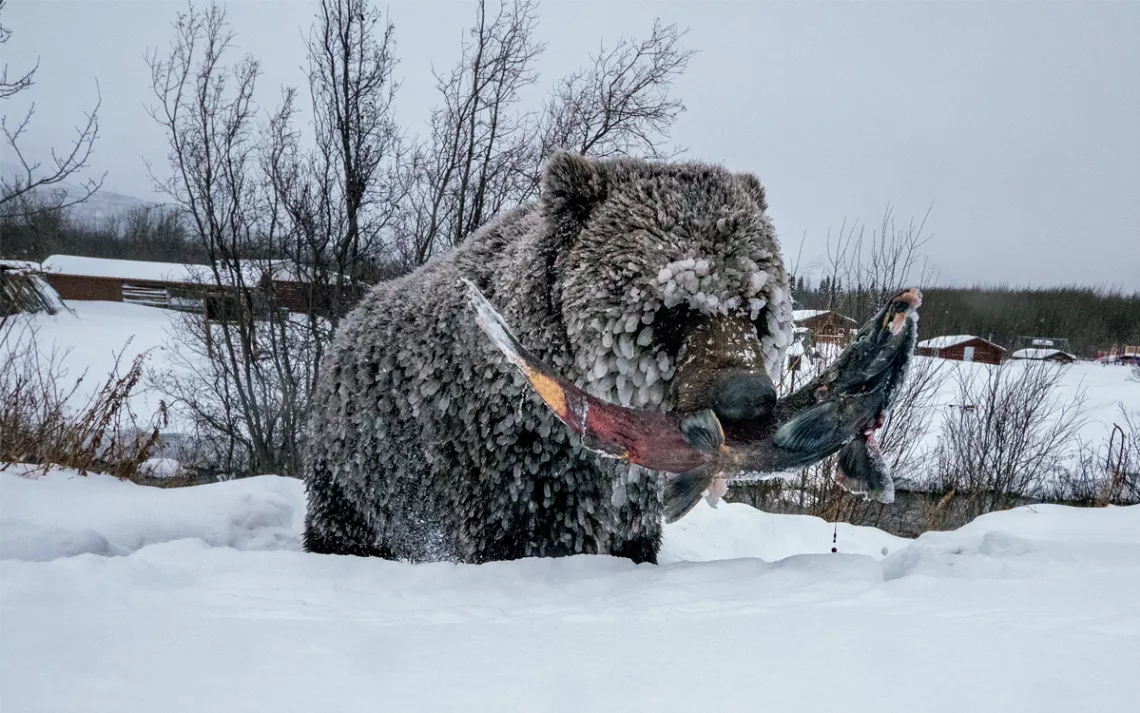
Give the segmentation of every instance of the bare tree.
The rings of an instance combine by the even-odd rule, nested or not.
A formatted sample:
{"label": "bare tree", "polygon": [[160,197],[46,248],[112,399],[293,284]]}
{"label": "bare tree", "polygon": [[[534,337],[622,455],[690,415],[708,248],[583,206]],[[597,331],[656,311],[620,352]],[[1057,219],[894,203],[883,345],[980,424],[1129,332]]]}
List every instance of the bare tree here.
{"label": "bare tree", "polygon": [[404,268],[413,268],[437,253],[458,244],[495,214],[537,197],[542,163],[552,150],[565,147],[594,157],[631,156],[662,158],[678,153],[664,148],[671,125],[685,106],[668,92],[672,81],[683,72],[693,53],[681,47],[682,30],[656,22],[648,39],[623,39],[592,57],[590,66],[556,82],[542,110],[526,110],[521,104],[522,91],[538,82],[532,64],[545,48],[532,37],[538,20],[535,0],[518,0],[489,11],[487,0],[480,1],[472,33],[458,65],[449,74],[436,74],[442,105],[431,114],[430,135],[413,150],[407,175],[410,188],[395,236],[395,245]]}
{"label": "bare tree", "polygon": [[563,78],[558,82],[544,108],[540,129],[540,159],[559,147],[595,157],[632,156],[664,159],[679,155],[680,149],[666,150],[663,145],[676,118],[685,108],[683,102],[670,94],[671,82],[683,73],[695,51],[683,49],[681,42],[685,33],[675,26],[655,21],[650,36],[644,39],[622,38],[610,49],[603,47],[592,58],[591,66]]}
{"label": "bare tree", "polygon": [[313,109],[313,144],[304,147],[294,124],[297,91],[286,88],[281,105],[262,122],[253,97],[260,66],[250,56],[226,66],[234,39],[219,6],[179,14],[169,55],[148,57],[157,104],[151,114],[166,130],[172,176],[155,183],[183,209],[204,251],[208,268],[202,278],[203,313],[187,315],[172,336],[184,360],[173,375],[153,375],[153,380],[197,428],[208,459],[227,468],[293,474],[299,472],[304,418],[318,376],[321,355],[343,315],[361,294],[367,279],[384,260],[386,232],[399,203],[401,142],[390,108],[397,87],[392,80],[392,24],[362,0],[323,0],[309,38],[309,86]]}
{"label": "bare tree", "polygon": [[[258,110],[253,98],[260,65],[247,55],[228,68],[223,64],[234,40],[222,9],[215,4],[202,12],[191,7],[174,22],[175,37],[165,58],[154,51],[147,56],[157,104],[149,112],[165,131],[169,147],[168,159],[173,175],[154,184],[184,211],[207,258],[207,268],[201,276],[202,328],[179,330],[184,350],[199,342],[205,345],[212,382],[225,391],[240,415],[240,438],[248,447],[248,468],[254,472],[295,472],[299,456],[298,434],[292,353],[270,349],[263,351],[260,345],[292,330],[290,322],[262,287],[272,281],[281,264],[272,261],[282,228],[278,218],[276,195],[260,172],[263,143],[256,121]],[[209,411],[189,397],[203,392],[192,387],[171,393],[198,423],[210,424]]]}
{"label": "bare tree", "polygon": [[[31,104],[23,116],[12,123],[6,113],[0,120],[0,128],[11,154],[19,165],[18,175],[0,177],[0,218],[16,217],[57,210],[84,202],[100,189],[106,174],[99,177],[84,179],[77,195],[70,195],[64,190],[55,190],[47,194],[48,198],[35,201],[23,200],[33,191],[58,185],[88,166],[99,131],[98,111],[101,105],[101,94],[94,108],[85,114],[85,121],[75,128],[75,135],[66,148],[58,151],[53,147],[50,152],[51,160],[46,167],[42,161],[31,160],[20,146],[35,113],[35,103]],[[6,61],[0,74],[0,99],[8,100],[34,85],[35,74],[39,66],[38,59],[35,65],[22,74],[11,75]],[[12,35],[11,30],[0,24],[0,45],[6,44]],[[0,13],[6,8],[7,0],[0,0]]]}
{"label": "bare tree", "polygon": [[983,371],[961,369],[956,372],[959,405],[944,416],[937,458],[937,490],[943,493],[954,492],[964,500],[964,522],[987,512],[1008,508],[1042,495],[1049,479],[1063,473],[1064,462],[1076,446],[1076,435],[1082,423],[1083,395],[1079,393],[1063,401],[1056,394],[1063,367],[1043,361],[999,367],[983,367]]}
{"label": "bare tree", "polygon": [[318,341],[318,364],[323,342],[327,342],[345,312],[360,295],[362,283],[374,278],[378,267],[387,260],[386,236],[405,190],[400,169],[403,158],[402,140],[392,113],[393,100],[398,86],[393,80],[393,25],[364,0],[322,0],[308,43],[309,83],[313,114],[314,146],[307,151],[298,146],[298,134],[292,129],[293,93],[289,92],[281,108],[270,119],[263,159],[264,170],[270,178],[286,232],[281,249],[297,268],[310,318],[310,329],[326,332]]}
{"label": "bare tree", "polygon": [[457,66],[446,74],[436,73],[437,85],[443,104],[431,113],[429,138],[415,148],[408,170],[410,189],[396,244],[407,268],[424,263],[431,255],[458,244],[492,215],[521,201],[528,180],[524,172],[533,143],[534,124],[531,115],[517,110],[521,91],[537,80],[530,66],[544,48],[532,36],[538,19],[534,0],[516,0],[490,12],[486,0],[479,0],[476,20]]}
{"label": "bare tree", "polygon": [[843,311],[858,320],[872,313],[891,295],[904,287],[930,285],[935,275],[922,250],[932,237],[925,229],[930,210],[917,222],[913,219],[901,228],[896,222],[892,208],[888,206],[883,215],[880,228],[869,232],[863,224],[842,222],[835,239],[829,231],[827,238],[827,274],[823,277],[827,287],[826,308]]}

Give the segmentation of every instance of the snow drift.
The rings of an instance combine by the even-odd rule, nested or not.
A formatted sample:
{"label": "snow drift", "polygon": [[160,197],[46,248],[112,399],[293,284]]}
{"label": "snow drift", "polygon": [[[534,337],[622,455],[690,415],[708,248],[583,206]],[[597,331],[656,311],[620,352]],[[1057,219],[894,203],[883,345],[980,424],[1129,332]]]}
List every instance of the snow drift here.
{"label": "snow drift", "polygon": [[1130,711],[1140,697],[1135,665],[1140,659],[1140,507],[1084,510],[1046,505],[987,515],[957,531],[903,540],[869,528],[838,527],[837,554],[831,554],[833,525],[812,517],[767,515],[741,505],[701,506],[667,532],[661,567],[595,555],[477,565],[426,564],[307,554],[298,549],[304,497],[300,482],[268,476],[184,489],[159,489],[61,471],[34,479],[0,472],[1,695],[4,712],[88,711],[589,710],[995,711]]}

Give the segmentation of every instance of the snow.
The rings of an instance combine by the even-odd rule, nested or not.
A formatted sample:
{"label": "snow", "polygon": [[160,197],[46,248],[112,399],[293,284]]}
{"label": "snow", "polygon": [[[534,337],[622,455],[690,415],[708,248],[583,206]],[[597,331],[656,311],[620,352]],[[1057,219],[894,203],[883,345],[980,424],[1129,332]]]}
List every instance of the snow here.
{"label": "snow", "polygon": [[1010,354],[1010,358],[1017,359],[1044,360],[1059,355],[1069,359],[1076,360],[1075,356],[1061,350],[1046,348],[1026,348],[1017,350]]}
{"label": "snow", "polygon": [[916,346],[922,348],[927,348],[938,349],[950,347],[979,338],[973,335],[947,335],[919,341]]}
{"label": "snow", "polygon": [[62,255],[53,255],[43,260],[42,267],[44,272],[59,274],[147,281],[190,283],[199,282],[195,275],[202,275],[208,268],[203,265],[191,265],[171,263],[85,257]]}
{"label": "snow", "polygon": [[298,550],[304,496],[300,482],[269,476],[184,489],[159,489],[61,471],[33,479],[0,472],[0,603],[2,614],[0,685],[4,712],[97,711],[312,711],[367,710],[466,711],[695,710],[1031,712],[1132,709],[1140,694],[1140,616],[1134,598],[1140,583],[1140,507],[1085,510],[1043,506],[988,515],[953,533],[931,533],[911,542],[861,528],[839,528],[838,554],[830,554],[832,525],[812,518],[767,515],[740,505],[704,506],[667,531],[661,567],[594,555],[482,565],[412,565],[375,559],[313,555]]}
{"label": "snow", "polygon": [[140,471],[145,475],[153,478],[166,479],[179,475],[182,469],[179,461],[171,458],[150,458],[141,464]]}
{"label": "snow", "polygon": [[[194,284],[213,283],[215,279],[208,265],[153,262],[132,260],[96,258],[62,255],[52,255],[42,262],[42,270],[49,273],[146,281],[168,282]],[[306,279],[294,263],[281,260],[244,260],[239,262],[243,281],[247,284],[256,284],[263,275],[269,275],[274,281],[289,282],[300,282]],[[230,276],[223,270],[221,279],[228,280]],[[331,273],[331,278],[335,279],[337,273]]]}
{"label": "snow", "polygon": [[0,259],[0,268],[5,268],[9,270],[22,272],[33,271],[37,272],[40,271],[40,264],[34,261],[30,261],[7,259]]}
{"label": "snow", "polygon": [[798,322],[818,316],[828,314],[830,310],[820,310],[803,309],[799,310],[793,310],[793,321]]}
{"label": "snow", "polygon": [[[41,353],[46,356],[57,350],[68,375],[63,381],[69,388],[82,374],[87,373],[73,399],[77,403],[82,403],[97,391],[114,366],[116,354],[121,351],[120,371],[127,369],[135,356],[146,352],[146,367],[158,370],[171,368],[166,343],[174,320],[179,318],[179,313],[129,303],[91,301],[65,301],[71,312],[63,311],[51,316],[43,313],[17,315],[16,319],[38,330],[38,342]],[[130,405],[143,423],[158,410],[160,398],[157,394],[140,391],[131,398]],[[20,330],[20,338],[28,338],[28,332]]]}
{"label": "snow", "polygon": [[[275,476],[261,476],[190,488],[156,488],[140,486],[105,475],[80,476],[73,471],[55,469],[44,477],[25,476],[18,464],[0,473],[0,488],[4,496],[0,514],[4,523],[0,554],[4,559],[28,559],[44,561],[67,555],[66,549],[56,550],[66,532],[75,540],[86,533],[95,533],[106,540],[106,548],[92,553],[125,555],[157,543],[196,538],[209,546],[248,549],[297,548],[304,510],[303,487],[299,481]],[[10,526],[25,534],[43,532],[32,544],[23,544],[23,536],[14,542],[8,535]],[[30,558],[18,553],[30,551]]]}

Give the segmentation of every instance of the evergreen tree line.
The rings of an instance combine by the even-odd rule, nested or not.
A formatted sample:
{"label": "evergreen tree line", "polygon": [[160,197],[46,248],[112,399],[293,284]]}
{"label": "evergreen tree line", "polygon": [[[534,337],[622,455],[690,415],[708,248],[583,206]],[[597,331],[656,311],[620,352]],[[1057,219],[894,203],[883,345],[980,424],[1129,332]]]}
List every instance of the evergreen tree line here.
{"label": "evergreen tree line", "polygon": [[[1140,345],[1140,293],[1126,293],[1118,289],[1100,289],[1075,285],[1043,288],[977,285],[969,287],[931,287],[923,289],[920,329],[920,339],[943,335],[970,334],[985,338],[1011,351],[1026,346],[1022,337],[1063,338],[1068,340],[1069,351],[1084,358],[1094,358],[1098,350],[1107,350],[1114,345]],[[818,286],[807,286],[802,278],[792,278],[797,307],[803,309],[834,309],[861,322],[869,316],[863,306],[866,302],[855,290],[846,290],[840,280],[835,285],[825,278]]]}

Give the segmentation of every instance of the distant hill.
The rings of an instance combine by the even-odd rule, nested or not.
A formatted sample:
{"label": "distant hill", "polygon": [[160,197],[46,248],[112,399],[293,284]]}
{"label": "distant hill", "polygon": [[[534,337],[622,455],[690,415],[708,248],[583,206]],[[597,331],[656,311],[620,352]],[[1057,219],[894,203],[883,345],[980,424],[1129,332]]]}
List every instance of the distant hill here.
{"label": "distant hill", "polygon": [[[160,204],[154,201],[148,201],[132,196],[99,189],[93,196],[82,203],[73,206],[69,209],[71,218],[77,222],[90,225],[97,228],[103,227],[107,220],[114,217],[123,215],[131,209],[156,206]],[[83,195],[83,188],[76,184],[63,182],[53,188],[64,190],[68,195]]]}
{"label": "distant hill", "polygon": [[[141,199],[137,197],[101,189],[84,202],[69,209],[71,220],[97,228],[103,227],[108,219],[125,213],[131,209],[159,205],[157,201]],[[32,193],[54,195],[61,191],[68,196],[83,196],[86,192],[79,181],[64,181],[48,187],[37,189]],[[21,173],[14,164],[7,161],[0,163],[0,173],[5,179],[9,179]]]}
{"label": "distant hill", "polygon": [[[132,209],[156,206],[160,203],[101,189],[85,201],[67,209],[70,217],[74,222],[98,229],[104,227],[109,219],[122,216]],[[53,195],[61,190],[68,196],[81,196],[85,194],[84,188],[79,184],[65,181],[47,188],[36,189],[33,193],[46,193]]]}

